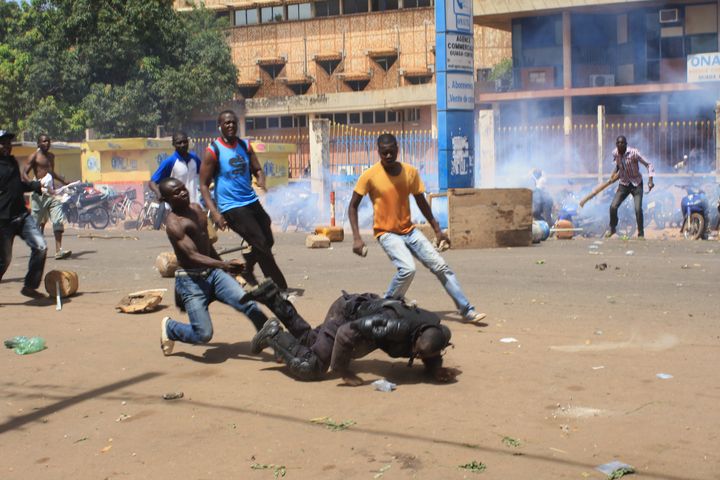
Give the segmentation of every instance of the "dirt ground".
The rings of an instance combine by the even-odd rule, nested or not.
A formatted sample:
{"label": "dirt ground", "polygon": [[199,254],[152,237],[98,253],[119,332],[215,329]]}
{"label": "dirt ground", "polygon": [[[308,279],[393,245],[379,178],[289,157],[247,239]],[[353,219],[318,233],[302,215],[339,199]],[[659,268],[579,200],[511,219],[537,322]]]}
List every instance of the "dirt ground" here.
{"label": "dirt ground", "polygon": [[[435,277],[420,267],[408,296],[442,315],[453,333],[454,348],[447,350],[446,364],[463,370],[454,384],[432,384],[421,369],[376,353],[353,364],[367,384],[355,388],[343,387],[335,376],[314,384],[295,381],[266,353],[253,357],[248,346],[254,330],[249,321],[222,304],[211,305],[216,334],[208,346],[177,345],[173,356],[164,358],[159,347],[160,319],[165,315],[187,320],[173,305],[173,280],[160,278],[153,268],[154,258],[169,247],[163,232],[141,232],[138,240],[78,238],[69,231],[64,245],[75,252],[72,260],[48,260],[47,269],[60,268],[78,271],[81,294],[67,300],[59,313],[51,301],[28,301],[19,294],[29,251],[17,241],[13,263],[0,288],[0,336],[39,335],[46,339],[48,349],[25,357],[0,349],[0,479],[225,479],[270,479],[285,472],[285,478],[362,479],[562,479],[605,478],[595,467],[617,459],[635,467],[636,478],[680,480],[720,479],[720,385],[718,373],[720,243],[657,238],[644,241],[550,240],[529,248],[447,251],[445,255],[472,301],[487,314],[487,326],[462,325]],[[304,290],[295,306],[315,325],[341,290],[383,292],[393,273],[392,266],[377,244],[366,237],[371,251],[366,259],[352,255],[348,240],[328,250],[306,250],[303,233],[278,234],[276,256],[291,286]],[[149,288],[169,288],[159,312],[139,315],[117,314],[112,308],[126,292]],[[309,420],[323,417],[356,423],[336,432]],[[375,391],[369,382],[385,377],[399,386],[392,394]],[[487,466],[482,474],[458,467],[476,461]],[[223,233],[219,244],[232,247],[239,243],[233,234]],[[168,401],[161,398],[167,392],[184,392],[183,399]]]}

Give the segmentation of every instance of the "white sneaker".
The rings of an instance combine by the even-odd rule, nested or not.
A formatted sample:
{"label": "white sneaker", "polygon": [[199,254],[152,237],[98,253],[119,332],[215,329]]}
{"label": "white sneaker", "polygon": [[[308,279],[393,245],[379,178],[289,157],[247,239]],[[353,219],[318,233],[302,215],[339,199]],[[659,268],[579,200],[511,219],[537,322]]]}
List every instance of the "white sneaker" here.
{"label": "white sneaker", "polygon": [[174,348],[175,341],[169,339],[167,333],[167,324],[171,317],[164,317],[161,322],[161,348],[164,355],[167,356],[171,355]]}
{"label": "white sneaker", "polygon": [[479,313],[473,309],[469,311],[464,315],[464,320],[465,322],[474,323],[478,323],[485,319],[487,315],[484,313]]}

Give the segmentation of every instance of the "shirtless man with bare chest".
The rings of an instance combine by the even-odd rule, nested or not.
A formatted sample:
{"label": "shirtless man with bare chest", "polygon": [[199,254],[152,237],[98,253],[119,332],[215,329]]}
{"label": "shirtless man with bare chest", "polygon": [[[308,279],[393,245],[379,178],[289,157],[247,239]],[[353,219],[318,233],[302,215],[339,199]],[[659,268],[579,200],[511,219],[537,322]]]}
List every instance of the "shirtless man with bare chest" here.
{"label": "shirtless man with bare chest", "polygon": [[182,182],[170,176],[159,183],[159,190],[163,200],[169,203],[172,210],[166,221],[166,233],[176,255],[179,267],[175,275],[175,291],[177,304],[188,313],[190,324],[181,323],[168,317],[163,318],[161,326],[161,348],[165,356],[172,354],[175,341],[193,344],[204,344],[210,341],[213,335],[213,327],[208,309],[210,302],[216,300],[231,306],[249,318],[258,331],[268,318],[255,302],[243,302],[242,298],[246,293],[233,276],[242,273],[245,264],[239,259],[223,261],[212,245],[207,230],[207,216],[198,204],[190,203],[188,190]]}
{"label": "shirtless man with bare chest", "polygon": [[32,171],[36,180],[40,181],[42,186],[42,193],[32,193],[31,200],[31,213],[41,232],[44,233],[45,224],[49,219],[52,223],[55,242],[55,259],[59,260],[69,258],[72,252],[62,250],[62,239],[65,219],[60,200],[53,195],[54,189],[55,180],[66,186],[68,182],[54,170],[55,155],[50,151],[51,143],[50,137],[42,133],[38,138],[38,149],[28,158],[23,172],[26,177]]}

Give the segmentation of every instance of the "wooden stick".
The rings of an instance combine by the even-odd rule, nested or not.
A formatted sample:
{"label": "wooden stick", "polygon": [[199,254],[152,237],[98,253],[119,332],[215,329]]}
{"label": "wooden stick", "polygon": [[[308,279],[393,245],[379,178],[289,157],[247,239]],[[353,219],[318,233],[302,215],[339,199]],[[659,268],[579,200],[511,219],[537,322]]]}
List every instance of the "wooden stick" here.
{"label": "wooden stick", "polygon": [[619,179],[619,176],[614,173],[607,181],[601,184],[596,187],[586,196],[579,202],[579,206],[582,208],[586,203],[615,182]]}
{"label": "wooden stick", "polygon": [[78,234],[77,236],[78,238],[103,239],[122,239],[139,240],[139,237],[126,235],[108,235],[86,234]]}
{"label": "wooden stick", "polygon": [[62,309],[62,303],[61,298],[60,285],[59,281],[55,280],[56,292],[56,311],[61,311]]}

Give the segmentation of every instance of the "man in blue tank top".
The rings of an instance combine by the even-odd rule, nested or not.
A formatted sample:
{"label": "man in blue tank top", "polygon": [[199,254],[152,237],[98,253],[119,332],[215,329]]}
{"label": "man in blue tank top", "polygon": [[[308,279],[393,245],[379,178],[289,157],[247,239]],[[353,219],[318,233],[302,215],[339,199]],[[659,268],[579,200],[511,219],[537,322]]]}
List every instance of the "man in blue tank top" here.
{"label": "man in blue tank top", "polygon": [[[225,110],[218,116],[218,128],[221,134],[207,149],[200,168],[200,191],[214,221],[218,228],[223,229],[228,226],[245,240],[251,246],[251,252],[245,255],[246,265],[243,277],[252,285],[258,285],[253,273],[254,264],[258,263],[265,276],[272,279],[281,289],[287,290],[287,283],[272,254],[273,238],[270,218],[260,203],[252,185],[252,176],[255,176],[259,188],[265,189],[265,175],[258,159],[248,142],[237,137],[238,119],[233,111]],[[209,190],[211,182],[215,183],[214,196]]]}

